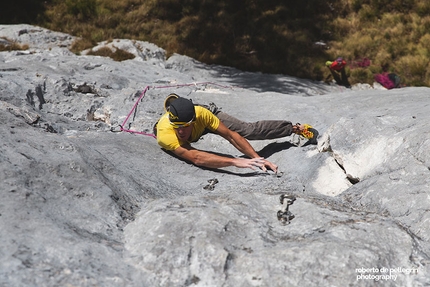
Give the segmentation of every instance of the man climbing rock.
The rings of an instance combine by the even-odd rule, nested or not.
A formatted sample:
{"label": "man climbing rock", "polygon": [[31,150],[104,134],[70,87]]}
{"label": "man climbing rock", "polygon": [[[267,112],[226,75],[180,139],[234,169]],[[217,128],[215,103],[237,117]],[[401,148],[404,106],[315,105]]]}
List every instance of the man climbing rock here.
{"label": "man climbing rock", "polygon": [[[277,173],[278,166],[258,155],[247,140],[255,140],[281,138],[295,133],[307,137],[312,143],[316,143],[318,132],[314,129],[307,125],[303,125],[297,124],[293,126],[291,122],[282,120],[272,120],[260,121],[252,123],[243,122],[221,111],[213,104],[207,108],[199,105],[194,105],[191,100],[180,97],[176,94],[172,94],[165,100],[165,106],[166,112],[159,120],[154,129],[157,136],[157,142],[163,148],[181,158],[191,162],[196,165],[211,168],[221,168],[231,166],[254,169],[259,168],[265,171],[269,169]],[[238,158],[222,156],[192,148],[190,143],[198,141],[201,136],[209,132],[218,134],[227,140],[238,150],[250,158]]]}

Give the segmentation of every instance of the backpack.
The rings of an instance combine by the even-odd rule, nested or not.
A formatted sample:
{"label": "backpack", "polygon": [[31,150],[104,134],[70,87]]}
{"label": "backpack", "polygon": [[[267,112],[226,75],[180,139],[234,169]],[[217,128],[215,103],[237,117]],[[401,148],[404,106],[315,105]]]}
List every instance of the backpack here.
{"label": "backpack", "polygon": [[400,85],[400,77],[397,75],[393,73],[389,73],[391,74],[383,73],[385,74],[379,74],[375,75],[375,81],[379,83],[383,86],[388,89],[398,88]]}
{"label": "backpack", "polygon": [[398,88],[400,85],[400,81],[401,81],[400,77],[396,74],[395,73],[391,73],[389,74],[388,75],[388,76],[391,81],[394,85],[394,88]]}

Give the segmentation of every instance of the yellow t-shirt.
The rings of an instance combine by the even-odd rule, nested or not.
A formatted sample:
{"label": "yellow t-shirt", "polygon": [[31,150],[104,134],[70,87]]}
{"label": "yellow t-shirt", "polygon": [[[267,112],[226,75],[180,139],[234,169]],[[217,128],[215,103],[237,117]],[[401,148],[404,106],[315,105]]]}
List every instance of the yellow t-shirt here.
{"label": "yellow t-shirt", "polygon": [[213,113],[206,109],[200,106],[195,106],[196,118],[191,135],[190,140],[186,142],[178,139],[176,135],[175,131],[169,120],[169,114],[165,113],[158,122],[157,127],[157,141],[160,146],[167,150],[174,150],[183,145],[187,143],[195,142],[199,140],[206,128],[214,132],[219,126],[220,121]]}

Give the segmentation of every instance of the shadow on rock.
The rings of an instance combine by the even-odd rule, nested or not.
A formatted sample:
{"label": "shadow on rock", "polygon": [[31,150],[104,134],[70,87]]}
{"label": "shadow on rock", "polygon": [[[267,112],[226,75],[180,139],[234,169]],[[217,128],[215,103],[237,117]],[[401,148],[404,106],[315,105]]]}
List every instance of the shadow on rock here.
{"label": "shadow on rock", "polygon": [[267,158],[274,154],[275,153],[285,150],[286,150],[292,147],[297,147],[297,146],[288,141],[284,142],[278,143],[277,142],[271,143],[269,144],[259,151],[256,152],[261,156],[265,158]]}

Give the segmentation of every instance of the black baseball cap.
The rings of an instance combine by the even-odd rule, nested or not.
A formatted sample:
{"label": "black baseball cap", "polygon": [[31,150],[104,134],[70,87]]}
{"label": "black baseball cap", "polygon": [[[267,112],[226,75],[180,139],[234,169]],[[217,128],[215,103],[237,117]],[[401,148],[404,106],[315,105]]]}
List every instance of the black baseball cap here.
{"label": "black baseball cap", "polygon": [[169,118],[170,122],[182,122],[186,123],[192,121],[195,117],[195,110],[194,105],[191,100],[185,98],[179,97],[170,101],[170,105],[168,106]]}

